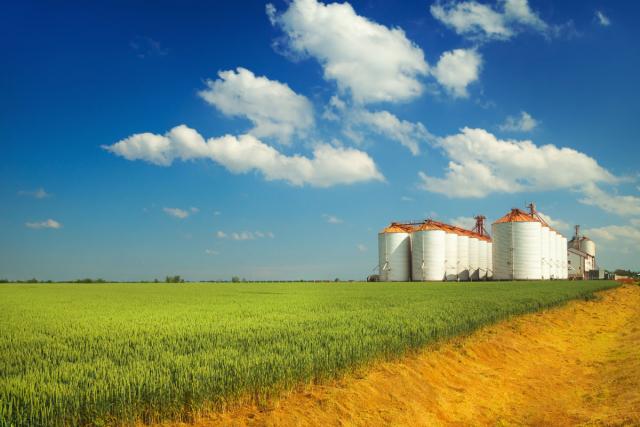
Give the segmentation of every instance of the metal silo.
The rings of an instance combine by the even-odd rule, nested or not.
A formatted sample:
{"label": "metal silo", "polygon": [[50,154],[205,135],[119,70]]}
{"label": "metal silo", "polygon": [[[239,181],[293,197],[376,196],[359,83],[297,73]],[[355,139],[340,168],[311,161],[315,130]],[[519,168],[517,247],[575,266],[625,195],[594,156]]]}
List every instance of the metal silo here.
{"label": "metal silo", "polygon": [[488,258],[487,253],[488,245],[487,241],[485,237],[479,237],[478,250],[478,280],[485,280],[487,275],[488,263]]}
{"label": "metal silo", "polygon": [[549,239],[550,231],[548,226],[543,225],[541,229],[541,273],[542,279],[546,280],[550,278],[550,248]]}
{"label": "metal silo", "polygon": [[590,239],[587,237],[583,237],[580,241],[580,250],[581,250],[594,257],[595,257],[596,251],[595,243]]}
{"label": "metal silo", "polygon": [[568,277],[568,263],[567,244],[568,246],[567,238],[563,236],[562,239],[562,247],[561,245],[562,250],[561,259],[562,267],[561,278],[563,279],[567,279]]}
{"label": "metal silo", "polygon": [[563,274],[563,267],[562,269],[563,258],[562,254],[563,250],[563,237],[559,232],[556,239],[556,273],[558,279],[562,279],[564,275]]}
{"label": "metal silo", "polygon": [[494,265],[495,269],[494,278],[501,280],[524,280],[541,279],[541,223],[537,218],[518,209],[512,209],[512,211],[492,224]]}
{"label": "metal silo", "polygon": [[550,271],[549,271],[551,279],[557,279],[557,272],[556,263],[558,252],[558,247],[556,244],[556,240],[558,236],[557,232],[550,228],[549,235],[549,259]]}
{"label": "metal silo", "polygon": [[492,281],[493,277],[493,255],[492,257],[493,249],[493,245],[492,241],[488,241],[487,244],[487,254],[488,263],[487,279]]}
{"label": "metal silo", "polygon": [[464,232],[458,230],[457,242],[458,244],[457,250],[458,258],[458,279],[461,281],[469,281],[469,236]]}
{"label": "metal silo", "polygon": [[379,269],[381,281],[411,281],[411,247],[410,236],[407,229],[392,222],[390,226],[381,231],[378,235],[379,257]]}
{"label": "metal silo", "polygon": [[479,239],[475,235],[469,234],[469,272],[470,280],[475,281],[479,279]]}
{"label": "metal silo", "polygon": [[415,228],[412,234],[412,273],[413,280],[420,281],[441,281],[445,279],[445,255],[446,233],[441,226],[435,224],[431,221],[426,221],[425,223]]}
{"label": "metal silo", "polygon": [[458,279],[458,234],[453,227],[445,227],[446,234],[445,237],[445,280],[454,281]]}

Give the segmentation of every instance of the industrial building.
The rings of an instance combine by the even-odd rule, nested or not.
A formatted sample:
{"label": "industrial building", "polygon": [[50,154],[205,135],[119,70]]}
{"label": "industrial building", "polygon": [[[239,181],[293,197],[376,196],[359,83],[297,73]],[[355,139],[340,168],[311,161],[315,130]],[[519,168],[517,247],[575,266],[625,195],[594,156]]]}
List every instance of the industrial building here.
{"label": "industrial building", "polygon": [[499,280],[540,280],[578,278],[598,278],[595,259],[595,243],[584,236],[580,236],[576,227],[576,236],[570,241],[546,222],[531,202],[528,211],[515,208],[494,222],[491,227],[493,239],[486,231],[484,226],[485,216],[475,216],[476,224],[472,231],[430,219],[422,221],[394,222],[378,234],[378,279],[383,281],[456,281]]}

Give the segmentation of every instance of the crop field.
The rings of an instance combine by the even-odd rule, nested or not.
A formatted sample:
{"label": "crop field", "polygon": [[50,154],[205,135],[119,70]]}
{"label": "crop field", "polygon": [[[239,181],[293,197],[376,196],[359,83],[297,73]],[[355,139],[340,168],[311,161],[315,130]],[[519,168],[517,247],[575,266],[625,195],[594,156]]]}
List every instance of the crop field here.
{"label": "crop field", "polygon": [[0,426],[45,425],[107,425],[168,420],[189,420],[201,411],[221,408],[244,399],[263,401],[300,383],[324,381],[377,360],[393,358],[441,339],[471,332],[482,326],[514,315],[543,309],[577,298],[589,298],[596,291],[617,286],[613,281],[551,282],[403,283],[123,284],[0,284]]}

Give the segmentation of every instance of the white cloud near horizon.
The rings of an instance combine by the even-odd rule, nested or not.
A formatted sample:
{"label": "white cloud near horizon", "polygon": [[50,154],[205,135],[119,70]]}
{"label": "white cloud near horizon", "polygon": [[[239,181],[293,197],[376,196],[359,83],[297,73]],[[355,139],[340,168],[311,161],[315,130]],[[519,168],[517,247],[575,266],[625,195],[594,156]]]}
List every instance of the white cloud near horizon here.
{"label": "white cloud near horizon", "polygon": [[551,27],[541,19],[530,7],[527,0],[502,0],[496,4],[502,6],[500,9],[471,0],[458,2],[454,1],[438,1],[430,6],[430,11],[433,17],[441,22],[459,35],[478,41],[489,40],[508,40],[525,29],[532,30],[547,35]]}
{"label": "white cloud near horizon", "polygon": [[457,226],[463,228],[467,230],[472,230],[474,227],[476,222],[474,218],[472,217],[463,216],[459,216],[455,218],[452,218],[449,220],[451,225]]}
{"label": "white cloud near horizon", "polygon": [[451,94],[455,97],[464,98],[468,97],[467,86],[472,83],[478,80],[482,64],[482,57],[475,49],[456,49],[442,54],[432,73],[438,82]]}
{"label": "white cloud near horizon", "polygon": [[338,224],[343,223],[343,220],[334,215],[327,214],[323,214],[322,216],[328,224]]}
{"label": "white cloud near horizon", "polygon": [[304,137],[307,131],[314,126],[313,106],[307,98],[296,93],[286,84],[263,77],[255,76],[253,72],[239,66],[235,71],[231,70],[218,72],[219,80],[206,80],[207,89],[201,91],[197,94],[208,103],[214,106],[224,114],[233,117],[245,117],[253,123],[254,127],[248,132],[258,138],[274,138],[279,142],[286,145],[290,144],[293,137],[298,136]]}
{"label": "white cloud near horizon", "polygon": [[465,127],[459,133],[439,139],[438,144],[450,161],[444,177],[438,178],[420,172],[421,183],[420,187],[428,191],[443,194],[451,198],[481,198],[493,193],[509,193],[565,189],[579,189],[591,184],[600,183],[617,183],[618,179],[598,164],[596,160],[576,150],[564,147],[560,148],[550,144],[541,146],[536,145],[531,141],[501,140],[483,129],[474,129]]}
{"label": "white cloud near horizon", "polygon": [[572,228],[570,224],[563,220],[558,218],[553,218],[549,215],[542,212],[537,212],[540,216],[549,226],[557,230],[565,232],[570,232]]}
{"label": "white cloud near horizon", "polygon": [[44,188],[41,187],[37,189],[32,191],[24,190],[18,191],[18,195],[32,197],[37,199],[41,199],[48,198],[52,196],[50,193],[46,192]]}
{"label": "white cloud near horizon", "polygon": [[611,25],[611,21],[610,20],[604,13],[599,10],[596,10],[595,13],[596,19],[597,17],[597,22],[602,26],[607,27]]}
{"label": "white cloud near horizon", "polygon": [[521,111],[519,116],[508,116],[503,124],[499,126],[500,131],[511,132],[530,132],[538,126],[539,122],[528,113],[525,111]]}
{"label": "white cloud near horizon", "polygon": [[191,210],[191,212],[178,208],[163,207],[163,211],[168,215],[179,219],[185,219],[190,216],[191,213],[195,213],[196,211]]}
{"label": "white cloud near horizon", "polygon": [[197,159],[210,159],[224,167],[233,174],[243,174],[252,171],[260,172],[267,181],[282,180],[294,186],[310,185],[316,187],[327,187],[343,184],[352,184],[371,181],[385,181],[384,176],[379,172],[373,159],[365,152],[350,148],[337,147],[327,144],[317,144],[313,149],[313,157],[309,158],[299,155],[287,156],[250,135],[233,136],[229,135],[206,140],[196,131],[184,125],[178,125],[164,135],[148,133],[135,134],[112,145],[102,148],[128,160],[143,160],[159,166],[170,166],[175,159],[186,161]]}
{"label": "white cloud near horizon", "polygon": [[285,12],[277,13],[273,5],[268,4],[266,10],[272,24],[282,29],[286,36],[287,48],[299,55],[305,55],[315,58],[323,67],[325,79],[336,83],[341,93],[348,93],[356,103],[361,104],[384,101],[391,102],[405,101],[419,96],[423,91],[423,86],[418,77],[427,75],[429,67],[425,60],[423,51],[409,39],[401,28],[389,28],[357,14],[349,3],[336,3],[326,4],[313,0],[293,0]]}
{"label": "white cloud near horizon", "polygon": [[274,233],[270,231],[266,232],[258,231],[249,231],[231,232],[227,233],[223,231],[216,231],[216,237],[220,239],[229,239],[237,241],[244,241],[260,239],[268,238],[271,239],[275,238]]}
{"label": "white cloud near horizon", "polygon": [[616,214],[620,216],[640,216],[640,197],[629,195],[618,195],[617,193],[609,191],[609,192],[603,190],[595,184],[589,183],[582,188],[582,197],[579,202],[586,205],[596,206],[610,213]]}
{"label": "white cloud near horizon", "polygon": [[26,222],[25,225],[27,228],[36,229],[58,229],[62,228],[62,224],[55,220],[51,219],[47,219],[47,220],[39,222]]}

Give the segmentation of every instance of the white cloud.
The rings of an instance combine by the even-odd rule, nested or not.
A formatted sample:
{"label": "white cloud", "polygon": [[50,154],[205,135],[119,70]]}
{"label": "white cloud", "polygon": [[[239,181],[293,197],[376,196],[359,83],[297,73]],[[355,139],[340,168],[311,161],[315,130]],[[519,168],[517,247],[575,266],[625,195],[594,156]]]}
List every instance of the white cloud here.
{"label": "white cloud", "polygon": [[457,49],[443,53],[432,73],[438,82],[443,86],[455,97],[468,97],[467,86],[472,83],[478,80],[482,63],[482,59],[480,55],[476,50],[470,49]]}
{"label": "white cloud", "polygon": [[437,2],[430,7],[431,14],[437,19],[460,35],[477,40],[508,40],[526,28],[547,34],[550,27],[530,8],[527,0],[505,0],[500,2],[503,10],[497,10],[490,6],[472,0],[459,2],[450,1],[445,3]]}
{"label": "white cloud", "polygon": [[553,145],[536,146],[532,141],[501,140],[483,129],[473,129],[464,127],[460,133],[439,139],[438,144],[450,160],[447,170],[443,178],[437,178],[420,173],[421,187],[429,191],[443,194],[449,197],[483,197],[491,193],[512,193],[524,191],[566,189],[578,189],[597,182],[614,183],[619,180],[601,166],[592,158],[571,148],[559,148]]}
{"label": "white cloud", "polygon": [[547,224],[553,228],[560,231],[567,232],[571,230],[571,225],[565,221],[557,218],[553,218],[548,215],[541,212],[537,212]]}
{"label": "white cloud", "polygon": [[226,233],[222,231],[218,231],[216,234],[217,237],[222,239],[229,238],[236,241],[244,241],[260,239],[269,238],[274,238],[275,236],[272,232],[252,231],[246,231],[232,232]]}
{"label": "white cloud", "polygon": [[418,155],[420,152],[420,143],[429,140],[432,136],[422,123],[413,123],[405,120],[401,120],[394,115],[387,111],[382,111],[372,112],[361,109],[352,113],[347,120],[350,124],[357,125],[364,125],[374,132],[385,137],[398,142],[402,145],[408,148],[413,155]]}
{"label": "white cloud", "polygon": [[637,248],[640,243],[640,229],[629,225],[609,225],[604,227],[592,228],[583,230],[582,233],[590,238],[600,246],[603,242],[606,247],[613,244],[620,248],[629,248],[634,251],[637,251]]}
{"label": "white cloud", "polygon": [[402,196],[401,199],[401,201],[408,202],[413,202],[414,200],[413,198],[406,196]]}
{"label": "white cloud", "polygon": [[473,217],[459,216],[455,218],[451,218],[449,221],[451,225],[457,226],[468,230],[472,230],[474,227],[476,222],[474,218]]}
{"label": "white cloud", "polygon": [[323,66],[325,79],[335,81],[342,93],[348,92],[357,103],[366,103],[384,101],[394,102],[411,99],[421,94],[424,88],[418,78],[428,73],[428,67],[422,50],[407,38],[403,30],[399,28],[388,28],[357,14],[349,3],[338,3],[324,4],[315,0],[294,0],[285,12],[277,14],[273,5],[267,5],[267,13],[272,23],[279,26],[286,34],[288,48],[295,53],[313,56]]}
{"label": "white cloud", "polygon": [[222,137],[205,140],[198,132],[181,124],[164,135],[159,135],[148,133],[135,134],[110,146],[102,146],[107,150],[128,160],[143,160],[157,165],[168,166],[176,159],[187,160],[202,158],[210,159],[223,166],[232,173],[239,174],[257,171],[263,174],[266,180],[283,180],[295,186],[309,185],[317,187],[328,187],[341,184],[351,184],[369,181],[385,181],[383,176],[367,153],[355,149],[336,147],[326,144],[317,144],[313,150],[313,157],[309,158],[298,155],[288,156],[284,155],[272,147],[263,143],[251,135],[243,135],[239,137],[228,135]]}
{"label": "white cloud", "polygon": [[205,254],[210,255],[219,255],[220,253],[221,252],[211,249],[206,249],[205,252]]}
{"label": "white cloud", "polygon": [[190,207],[190,209],[191,213],[195,213],[194,214],[199,212],[199,208],[195,207]]}
{"label": "white cloud", "polygon": [[606,192],[594,184],[587,184],[582,188],[583,198],[579,199],[581,203],[598,207],[608,212],[623,216],[640,216],[640,197],[629,195],[619,195],[614,192]]}
{"label": "white cloud", "polygon": [[44,189],[45,188],[39,188],[33,191],[28,191],[22,190],[18,192],[18,195],[32,197],[38,199],[42,199],[46,198],[51,197],[51,194],[47,193]]}
{"label": "white cloud", "polygon": [[596,19],[597,17],[597,22],[602,26],[606,27],[611,25],[611,21],[610,20],[604,13],[599,10],[596,10],[595,13]]}
{"label": "white cloud", "polygon": [[344,221],[336,216],[327,214],[323,214],[322,216],[328,224],[339,224],[343,222]]}
{"label": "white cloud", "polygon": [[191,214],[187,211],[179,208],[174,208],[164,207],[163,210],[167,215],[180,219],[185,219]]}
{"label": "white cloud", "polygon": [[214,106],[227,116],[245,117],[253,123],[255,127],[248,132],[259,138],[273,137],[283,144],[289,144],[293,135],[304,136],[307,130],[314,126],[313,107],[307,98],[294,92],[288,85],[262,77],[257,77],[249,70],[240,67],[235,71],[231,70],[218,72],[220,79],[213,81],[209,79],[206,83],[209,88],[198,93],[205,101]]}
{"label": "white cloud", "polygon": [[25,226],[32,229],[58,229],[62,227],[62,224],[55,220],[51,219],[47,219],[47,220],[39,222],[27,222],[26,221]]}
{"label": "white cloud", "polygon": [[358,251],[361,252],[366,252],[368,249],[366,245],[362,244],[358,244],[357,247]]}
{"label": "white cloud", "polygon": [[538,121],[532,117],[528,112],[522,111],[519,117],[508,116],[503,124],[499,126],[499,130],[507,132],[528,132],[532,130],[538,126]]}

